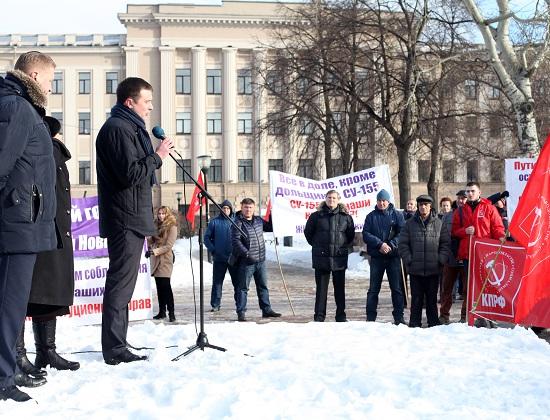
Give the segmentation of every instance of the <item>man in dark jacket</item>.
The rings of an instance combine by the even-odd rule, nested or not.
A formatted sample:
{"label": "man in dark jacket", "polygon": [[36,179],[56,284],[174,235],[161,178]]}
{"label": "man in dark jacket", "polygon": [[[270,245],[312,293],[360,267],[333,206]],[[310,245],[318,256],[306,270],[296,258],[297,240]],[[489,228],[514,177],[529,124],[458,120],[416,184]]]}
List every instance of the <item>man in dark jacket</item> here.
{"label": "man in dark jacket", "polygon": [[395,324],[405,324],[404,318],[404,303],[403,292],[400,286],[401,274],[401,264],[398,252],[398,243],[400,231],[404,225],[404,219],[402,213],[396,210],[390,202],[390,194],[383,188],[377,195],[377,203],[375,209],[366,216],[363,231],[363,239],[367,246],[367,251],[371,258],[370,263],[370,283],[367,295],[366,311],[367,315],[367,321],[376,321],[378,298],[381,287],[384,272],[386,271],[390,287],[393,309],[393,316]]}
{"label": "man in dark jacket", "polygon": [[407,221],[400,235],[398,249],[411,279],[411,310],[409,327],[421,327],[422,309],[424,299],[426,303],[426,312],[428,327],[439,325],[437,310],[437,293],[439,282],[440,267],[446,262],[450,249],[450,236],[445,232],[447,228],[432,210],[433,200],[430,195],[420,195],[416,200],[418,209],[415,215]]}
{"label": "man in dark jacket", "polygon": [[[237,282],[237,274],[234,266],[227,264],[230,256],[232,248],[231,239],[231,222],[221,214],[210,221],[204,235],[204,244],[211,253],[213,257],[213,274],[211,296],[211,312],[216,312],[220,310],[223,285],[226,272],[229,271],[234,289],[234,294],[235,302],[237,302],[238,283]],[[224,200],[220,206],[227,217],[233,218],[233,208],[230,200]]]}
{"label": "man in dark jacket", "polygon": [[55,189],[55,165],[49,131],[42,120],[56,65],[50,57],[36,51],[32,51],[19,56],[13,72],[9,72],[5,79],[0,77],[0,291],[0,400],[28,401],[30,397],[15,386],[14,379],[16,364],[16,341],[24,321],[32,280],[32,275],[37,253],[58,248],[58,242],[54,222],[56,208]]}
{"label": "man in dark jacket", "polygon": [[119,84],[117,90],[117,104],[111,109],[111,116],[105,123],[98,134],[96,142],[99,213],[99,228],[101,237],[108,238],[109,267],[107,272],[103,302],[102,335],[102,349],[105,362],[113,365],[147,359],[133,354],[127,348],[128,306],[136,284],[140,258],[146,236],[156,234],[153,222],[152,195],[152,186],[156,183],[155,170],[159,168],[173,146],[172,140],[167,138],[154,151],[144,120],[152,109],[152,86],[143,79],[131,77],[126,79]]}
{"label": "man in dark jacket", "polygon": [[329,280],[332,272],[336,310],[335,321],[340,322],[346,322],[345,303],[345,271],[347,267],[349,250],[352,245],[355,234],[355,229],[353,219],[348,213],[344,204],[340,203],[340,194],[333,189],[327,192],[325,201],[319,206],[319,210],[310,215],[306,223],[304,233],[307,241],[312,247],[312,265],[315,270],[316,293],[314,321],[323,322],[326,316],[326,306]]}
{"label": "man in dark jacket", "polygon": [[255,202],[250,198],[244,198],[241,202],[241,209],[236,215],[236,224],[244,233],[244,235],[233,226],[231,227],[232,257],[232,263],[236,265],[239,287],[237,302],[237,309],[238,321],[246,321],[247,294],[252,276],[254,276],[260,309],[264,318],[277,317],[282,316],[271,308],[265,265],[265,244],[263,231],[272,232],[272,222],[266,222],[258,216],[254,216]]}

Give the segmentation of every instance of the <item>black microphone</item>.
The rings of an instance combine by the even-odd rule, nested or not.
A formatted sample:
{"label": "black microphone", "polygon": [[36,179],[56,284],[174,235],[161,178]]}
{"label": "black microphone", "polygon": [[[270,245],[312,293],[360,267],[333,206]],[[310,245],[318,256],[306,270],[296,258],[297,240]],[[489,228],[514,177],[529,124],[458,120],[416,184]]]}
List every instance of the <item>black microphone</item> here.
{"label": "black microphone", "polygon": [[152,133],[157,139],[164,140],[166,137],[165,133],[162,127],[158,126],[154,126],[152,130]]}

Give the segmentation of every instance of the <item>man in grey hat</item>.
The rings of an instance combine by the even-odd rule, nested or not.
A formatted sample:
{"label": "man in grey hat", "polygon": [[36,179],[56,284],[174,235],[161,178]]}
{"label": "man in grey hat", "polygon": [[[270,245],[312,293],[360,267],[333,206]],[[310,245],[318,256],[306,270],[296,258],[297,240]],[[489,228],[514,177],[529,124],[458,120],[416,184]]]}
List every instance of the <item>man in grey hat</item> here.
{"label": "man in grey hat", "polygon": [[437,293],[439,282],[440,267],[446,262],[450,249],[450,238],[446,232],[447,228],[432,210],[433,200],[430,195],[420,195],[416,200],[418,209],[413,217],[408,220],[401,232],[398,249],[405,265],[410,275],[411,293],[411,310],[409,327],[422,327],[422,308],[424,300],[426,301],[426,314],[429,328],[440,324],[437,313]]}
{"label": "man in grey hat", "polygon": [[404,223],[403,213],[396,210],[390,200],[390,194],[382,188],[377,195],[377,203],[375,209],[366,216],[363,231],[363,239],[367,246],[367,253],[371,256],[370,265],[370,283],[367,295],[366,311],[367,321],[376,321],[378,298],[384,273],[386,272],[390,286],[393,309],[393,316],[395,324],[405,324],[404,317],[404,305],[403,292],[400,285],[401,277],[401,269],[398,248],[399,235]]}

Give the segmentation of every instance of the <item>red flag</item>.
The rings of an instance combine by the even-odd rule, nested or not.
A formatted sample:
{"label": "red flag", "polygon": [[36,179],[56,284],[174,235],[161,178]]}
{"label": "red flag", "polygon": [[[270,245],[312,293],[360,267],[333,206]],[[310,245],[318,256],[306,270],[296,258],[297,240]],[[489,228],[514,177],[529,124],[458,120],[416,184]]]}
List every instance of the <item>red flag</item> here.
{"label": "red flag", "polygon": [[[199,202],[198,195],[200,191],[198,187],[195,186],[192,197],[186,216],[186,218],[190,224],[192,230],[194,230],[195,221],[195,217],[199,209]],[[198,180],[198,184],[204,187],[203,179],[202,175],[202,171],[199,171]],[[206,198],[202,198],[202,204],[206,206]]]}
{"label": "red flag", "polygon": [[518,297],[516,318],[514,322],[529,325],[550,328],[550,188],[550,135],[546,141],[522,194],[510,225],[510,231],[515,239],[526,248],[526,257],[520,291]]}
{"label": "red flag", "polygon": [[268,198],[267,205],[266,213],[265,214],[263,218],[264,221],[269,222],[269,218],[271,213],[271,207],[272,209],[270,198]]}
{"label": "red flag", "polygon": [[473,324],[474,315],[496,321],[514,322],[516,309],[517,298],[522,276],[525,257],[525,248],[512,242],[507,242],[503,245],[497,240],[481,238],[473,238],[470,250],[468,295],[467,299],[468,319],[469,326]]}

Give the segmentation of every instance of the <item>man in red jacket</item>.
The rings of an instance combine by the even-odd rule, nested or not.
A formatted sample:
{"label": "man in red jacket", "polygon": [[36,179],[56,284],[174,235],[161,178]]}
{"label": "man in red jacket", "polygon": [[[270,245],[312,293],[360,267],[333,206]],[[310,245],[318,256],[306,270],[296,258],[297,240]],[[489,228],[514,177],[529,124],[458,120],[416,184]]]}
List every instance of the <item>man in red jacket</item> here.
{"label": "man in red jacket", "polygon": [[[481,197],[480,185],[476,182],[469,182],[466,186],[467,203],[458,210],[454,212],[452,226],[452,236],[460,239],[459,249],[457,255],[457,260],[463,260],[463,278],[467,280],[469,253],[469,249],[470,237],[475,238],[490,238],[499,240],[502,242],[506,241],[505,231],[501,217],[496,209],[489,200]],[[463,302],[461,313],[461,322],[465,322],[467,301],[466,298]],[[466,297],[467,294],[467,281],[463,281],[463,292]]]}

